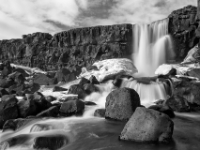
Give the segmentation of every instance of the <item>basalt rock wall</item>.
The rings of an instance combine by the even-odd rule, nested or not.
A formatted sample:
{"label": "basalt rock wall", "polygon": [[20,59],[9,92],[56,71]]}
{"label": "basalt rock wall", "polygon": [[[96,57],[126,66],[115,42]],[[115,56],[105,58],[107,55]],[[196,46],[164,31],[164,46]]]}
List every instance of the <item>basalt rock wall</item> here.
{"label": "basalt rock wall", "polygon": [[101,26],[74,29],[58,33],[53,36],[47,33],[37,33],[26,35],[21,39],[4,40],[0,41],[0,61],[9,60],[14,63],[20,64],[32,67],[38,67],[45,70],[57,70],[60,64],[71,72],[80,72],[80,70],[83,66],[90,67],[94,61],[106,59],[111,58],[116,58],[129,57],[132,52],[132,43],[133,39],[132,32],[132,24],[121,24],[123,25]]}
{"label": "basalt rock wall", "polygon": [[188,51],[192,48],[198,43],[198,39],[195,32],[198,26],[197,15],[197,7],[193,6],[186,6],[186,7],[173,11],[169,16],[169,33],[170,33],[173,40],[174,48],[176,56],[175,60],[177,61],[181,60],[180,61],[187,55]]}

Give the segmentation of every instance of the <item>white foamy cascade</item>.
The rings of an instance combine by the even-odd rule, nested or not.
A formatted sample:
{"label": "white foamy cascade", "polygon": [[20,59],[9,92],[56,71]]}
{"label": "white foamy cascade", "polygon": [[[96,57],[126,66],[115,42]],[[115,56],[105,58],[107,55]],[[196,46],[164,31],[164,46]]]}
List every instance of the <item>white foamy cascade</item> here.
{"label": "white foamy cascade", "polygon": [[153,23],[149,25],[147,24],[133,25],[133,36],[134,34],[133,40],[134,38],[133,45],[133,58],[132,56],[135,65],[138,70],[138,72],[137,76],[154,76],[154,73],[157,67],[162,64],[167,62],[166,61],[166,51],[171,53],[172,49],[172,44],[170,36],[168,34],[168,18],[164,20],[158,21]]}
{"label": "white foamy cascade", "polygon": [[[172,43],[170,35],[168,35],[168,19],[163,19],[165,20],[158,21],[151,24],[147,24],[133,25],[133,57],[132,57],[134,64],[138,70],[138,73],[134,74],[135,77],[148,77],[155,76],[155,70],[161,65],[165,63],[166,63],[166,56],[167,54],[171,56],[173,56],[173,50]],[[158,81],[153,81],[148,84],[141,83],[136,80],[132,80],[134,81],[124,81],[123,83],[123,87],[127,87],[135,89],[139,95],[141,100],[141,103],[146,106],[152,105],[151,104],[155,101],[161,99],[167,99],[168,97],[166,90],[163,83]]]}

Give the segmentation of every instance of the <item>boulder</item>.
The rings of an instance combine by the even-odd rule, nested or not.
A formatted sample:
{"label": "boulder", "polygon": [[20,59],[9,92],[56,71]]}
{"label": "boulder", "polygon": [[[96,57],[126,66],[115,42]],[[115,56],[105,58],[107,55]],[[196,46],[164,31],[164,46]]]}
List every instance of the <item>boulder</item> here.
{"label": "boulder", "polygon": [[83,102],[79,100],[72,100],[65,102],[61,105],[60,112],[63,116],[78,115],[82,114],[84,110],[85,107],[84,102]]}
{"label": "boulder", "polygon": [[33,82],[40,85],[52,85],[57,83],[55,79],[53,78],[51,78],[46,75],[41,73],[38,73],[34,75],[33,78]]}
{"label": "boulder", "polygon": [[105,109],[106,109],[105,116],[107,119],[122,120],[127,120],[130,118],[137,107],[140,106],[140,99],[138,94],[134,89],[126,88],[123,88],[112,91],[106,98],[106,100]]}
{"label": "boulder", "polygon": [[60,135],[54,135],[54,136],[38,137],[35,139],[33,147],[35,148],[33,149],[42,149],[57,150],[61,148],[68,143],[69,140],[68,140],[66,136]]}
{"label": "boulder", "polygon": [[95,76],[99,82],[106,81],[104,80],[112,79],[119,75],[127,75],[132,76],[135,72],[136,74],[137,70],[132,61],[128,59],[122,58],[120,59],[108,59],[96,62],[93,65],[93,67],[95,67],[98,69],[95,69],[83,72],[80,74],[79,78],[83,78],[82,77],[89,79],[91,76]]}
{"label": "boulder", "polygon": [[32,99],[25,99],[23,100],[18,102],[18,106],[19,114],[20,117],[25,118],[32,115],[37,115],[35,114],[39,113],[39,110],[38,110],[34,100]]}
{"label": "boulder", "polygon": [[169,142],[172,138],[174,124],[170,118],[166,115],[157,111],[140,107],[138,107],[133,114],[130,119],[125,126],[119,137],[122,140],[132,141],[139,142]]}
{"label": "boulder", "polygon": [[175,116],[175,115],[172,109],[170,109],[172,108],[166,105],[153,105],[147,108],[150,109],[158,111],[167,115],[171,118],[174,118]]}
{"label": "boulder", "polygon": [[38,113],[42,111],[47,109],[53,105],[48,101],[46,99],[44,95],[39,92],[35,92],[34,94],[26,94],[26,99],[29,100],[33,100],[36,106],[37,110]]}
{"label": "boulder", "polygon": [[193,77],[198,78],[200,81],[200,69],[198,68],[192,68],[191,70],[190,68],[188,72],[187,70],[187,75]]}
{"label": "boulder", "polygon": [[75,94],[79,96],[77,97],[81,99],[85,98],[86,94],[87,95],[85,91],[83,90],[82,86],[78,85],[80,84],[74,84],[76,85],[72,85],[69,87],[68,94]]}
{"label": "boulder", "polygon": [[76,79],[76,75],[72,72],[71,73],[68,69],[64,68],[61,68],[56,72],[55,79],[57,79],[58,82],[67,82],[72,81]]}
{"label": "boulder", "polygon": [[184,97],[177,95],[175,95],[171,97],[164,102],[164,104],[169,106],[172,110],[180,112],[186,112],[190,111],[190,107],[187,101]]}
{"label": "boulder", "polygon": [[38,92],[35,92],[33,95],[33,99],[36,104],[37,108],[42,111],[48,109],[50,106],[51,108],[51,103],[47,101],[45,97],[42,93]]}
{"label": "boulder", "polygon": [[96,111],[95,109],[94,116],[96,117],[100,117],[104,118],[105,116],[105,109],[97,109]]}
{"label": "boulder", "polygon": [[37,117],[57,117],[59,112],[59,108],[60,107],[54,106],[50,107],[49,109],[45,110],[38,114],[37,113]]}
{"label": "boulder", "polygon": [[6,121],[10,119],[16,119],[19,115],[18,116],[17,100],[15,97],[16,96],[10,95],[6,95],[4,96],[3,96],[0,102],[0,128],[1,130],[3,126]]}
{"label": "boulder", "polygon": [[51,103],[52,102],[56,100],[58,98],[51,96],[46,96],[46,100]]}
{"label": "boulder", "polygon": [[99,90],[97,87],[90,83],[87,83],[82,86],[82,87],[86,94],[88,95],[94,92],[98,92]]}

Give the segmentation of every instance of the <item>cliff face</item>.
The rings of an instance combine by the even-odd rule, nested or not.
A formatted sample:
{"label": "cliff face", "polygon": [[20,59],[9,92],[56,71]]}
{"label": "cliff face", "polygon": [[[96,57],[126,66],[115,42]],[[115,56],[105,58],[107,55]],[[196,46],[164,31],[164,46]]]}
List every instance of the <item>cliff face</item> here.
{"label": "cliff face", "polygon": [[94,61],[99,60],[110,58],[118,58],[127,57],[131,54],[132,50],[132,24],[121,24],[123,25],[103,26],[91,27],[85,28],[75,29],[58,33],[53,36],[49,34],[45,33],[36,33],[28,35],[24,35],[22,39],[6,40],[0,41],[0,57],[1,61],[8,60],[8,59],[15,63],[21,64],[33,67],[38,67],[42,69],[49,70],[56,70],[60,64],[71,72],[79,72],[82,67],[85,66],[90,67]]}
{"label": "cliff face", "polygon": [[[198,28],[196,30],[196,36],[199,40],[200,38],[200,0],[198,0],[197,14],[197,17],[196,17],[198,24]],[[200,40],[198,46],[200,47]]]}
{"label": "cliff face", "polygon": [[[21,39],[4,40],[0,41],[0,61],[9,60],[14,63],[34,67],[38,67],[44,70],[57,70],[60,65],[65,68],[69,71],[78,74],[83,66],[90,67],[94,61],[106,59],[111,58],[121,58],[126,57],[130,58],[132,53],[132,47],[133,35],[132,30],[133,26],[130,24],[123,24],[119,25],[105,26],[101,26],[82,28],[74,29],[58,33],[53,36],[47,33],[37,33],[26,35]],[[188,6],[181,9],[172,12],[169,16],[169,32],[172,37],[176,55],[175,61],[183,60],[189,50],[197,44],[199,40],[200,36],[200,28],[198,28],[198,23],[200,20],[200,15],[199,11],[197,12],[197,8],[193,6]],[[200,0],[198,0],[199,4],[200,4]]]}
{"label": "cliff face", "polygon": [[196,19],[197,12],[197,8],[193,6],[189,6],[173,11],[169,16],[169,33],[170,33],[172,37],[176,55],[176,60],[181,60],[187,55],[188,51],[198,43],[198,38],[196,37],[195,30],[197,29],[198,23]]}

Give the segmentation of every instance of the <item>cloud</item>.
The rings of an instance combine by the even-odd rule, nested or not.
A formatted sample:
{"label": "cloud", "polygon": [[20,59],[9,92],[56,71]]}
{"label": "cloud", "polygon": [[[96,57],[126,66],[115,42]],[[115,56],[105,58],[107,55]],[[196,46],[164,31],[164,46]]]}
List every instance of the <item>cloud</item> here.
{"label": "cloud", "polygon": [[197,0],[153,0],[149,1],[145,0],[0,0],[1,5],[0,6],[0,39],[7,38],[20,38],[22,34],[26,34],[36,32],[49,32],[52,34],[65,30],[78,27],[101,25],[113,24],[120,23],[147,23],[161,19],[166,18],[172,11],[187,5],[197,5]]}

